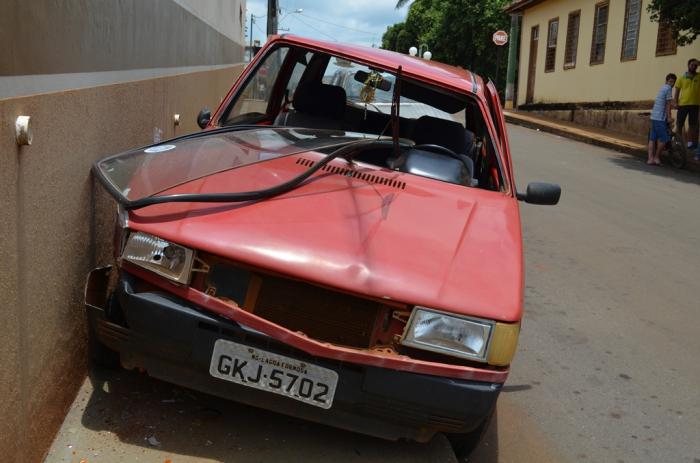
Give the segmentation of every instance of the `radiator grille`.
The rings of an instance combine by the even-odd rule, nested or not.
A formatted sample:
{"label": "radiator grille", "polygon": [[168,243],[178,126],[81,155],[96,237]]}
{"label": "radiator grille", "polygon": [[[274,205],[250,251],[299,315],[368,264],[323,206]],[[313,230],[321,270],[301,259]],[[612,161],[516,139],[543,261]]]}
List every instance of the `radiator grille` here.
{"label": "radiator grille", "polygon": [[[398,189],[405,189],[407,183],[376,175],[358,171],[351,169],[328,165],[324,165],[320,170],[334,174],[359,179],[369,183],[389,186]],[[298,158],[295,163],[307,167],[312,167],[316,162],[303,158]]]}

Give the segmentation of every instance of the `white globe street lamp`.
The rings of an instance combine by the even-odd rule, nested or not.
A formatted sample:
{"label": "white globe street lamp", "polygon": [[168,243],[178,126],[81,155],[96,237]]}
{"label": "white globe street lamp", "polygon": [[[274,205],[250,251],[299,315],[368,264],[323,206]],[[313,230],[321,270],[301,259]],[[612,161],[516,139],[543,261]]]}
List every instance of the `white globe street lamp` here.
{"label": "white globe street lamp", "polygon": [[[432,53],[428,49],[428,44],[421,44],[420,49],[414,46],[411,46],[408,51],[409,55],[415,57],[417,56],[429,61],[432,57]],[[425,49],[425,52],[422,51]]]}

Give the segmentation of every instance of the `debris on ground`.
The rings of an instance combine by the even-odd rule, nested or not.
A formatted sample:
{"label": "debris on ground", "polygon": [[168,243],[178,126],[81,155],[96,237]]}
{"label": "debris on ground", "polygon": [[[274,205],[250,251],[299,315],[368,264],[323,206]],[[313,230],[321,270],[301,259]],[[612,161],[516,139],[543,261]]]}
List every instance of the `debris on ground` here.
{"label": "debris on ground", "polygon": [[160,446],[160,442],[157,440],[155,436],[152,436],[146,439],[151,446]]}

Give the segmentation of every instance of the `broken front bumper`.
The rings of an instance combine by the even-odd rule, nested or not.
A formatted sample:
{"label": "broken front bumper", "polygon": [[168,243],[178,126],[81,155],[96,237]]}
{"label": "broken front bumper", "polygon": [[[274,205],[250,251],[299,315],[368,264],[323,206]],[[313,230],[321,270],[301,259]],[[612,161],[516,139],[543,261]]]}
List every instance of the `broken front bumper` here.
{"label": "broken front bumper", "polygon": [[[161,290],[135,291],[138,278],[123,271],[116,284],[111,303],[119,306],[119,317],[109,316],[106,309],[108,269],[96,269],[89,275],[86,291],[86,309],[90,327],[100,342],[120,354],[121,364],[128,369],[144,368],[152,377],[242,403],[353,431],[393,440],[404,438],[426,442],[437,432],[466,433],[475,429],[492,412],[502,384],[441,377],[344,362],[311,355],[233,321],[208,313],[190,302]],[[325,410],[282,396],[215,378],[209,372],[214,345],[219,338],[303,361],[335,371],[339,378],[332,408]]]}

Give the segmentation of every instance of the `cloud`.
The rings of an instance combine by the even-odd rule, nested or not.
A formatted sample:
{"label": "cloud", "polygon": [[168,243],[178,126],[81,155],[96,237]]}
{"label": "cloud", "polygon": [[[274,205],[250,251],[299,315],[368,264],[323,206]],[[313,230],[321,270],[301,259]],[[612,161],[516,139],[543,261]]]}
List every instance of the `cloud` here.
{"label": "cloud", "polygon": [[[309,0],[280,0],[281,13],[279,27],[281,33],[288,33],[317,39],[364,45],[368,46],[381,44],[381,37],[389,25],[405,20],[407,7],[395,10],[396,0],[336,0],[332,2],[320,2]],[[250,29],[250,14],[264,17],[256,18],[253,28],[253,38],[264,43],[266,32],[267,0],[247,0],[247,24]],[[303,9],[302,13],[293,13],[298,9]]]}

